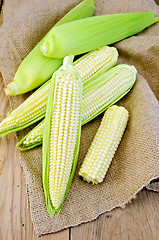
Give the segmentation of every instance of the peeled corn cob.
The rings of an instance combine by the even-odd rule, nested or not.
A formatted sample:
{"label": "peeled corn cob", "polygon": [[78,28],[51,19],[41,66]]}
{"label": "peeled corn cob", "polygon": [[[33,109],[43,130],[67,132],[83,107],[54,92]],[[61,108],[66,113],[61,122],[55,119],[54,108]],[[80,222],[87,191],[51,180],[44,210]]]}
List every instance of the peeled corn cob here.
{"label": "peeled corn cob", "polygon": [[106,109],[122,98],[125,95],[129,92],[135,82],[136,78],[136,74],[137,72],[135,67],[124,64],[121,64],[116,66],[105,73],[101,75],[92,82],[94,83],[88,82],[85,85],[85,87],[83,93],[83,107],[82,124],[85,124],[97,116]]}
{"label": "peeled corn cob", "polygon": [[63,66],[53,75],[51,82],[47,104],[45,123],[44,131],[43,146],[43,184],[46,201],[47,209],[50,215],[60,211],[64,200],[69,190],[70,185],[72,180],[75,169],[78,156],[80,137],[81,132],[82,102],[82,95],[83,87],[82,78],[69,61],[71,60],[71,56],[64,58]]}
{"label": "peeled corn cob", "polygon": [[121,139],[125,129],[128,119],[128,112],[124,107],[120,107],[114,105],[114,106],[110,107],[105,113],[99,128],[88,151],[81,167],[79,171],[79,175],[82,176],[85,181],[90,182],[97,184],[102,182],[109,167],[111,163],[113,157]]}
{"label": "peeled corn cob", "polygon": [[88,18],[83,19],[72,22],[53,28],[46,37],[43,42],[41,46],[41,50],[44,55],[48,57],[52,57],[61,58],[67,55],[72,54],[76,55],[90,51],[100,47],[114,43],[138,33],[147,27],[153,24],[159,20],[159,18],[155,17],[154,18],[155,12],[145,12],[141,13],[124,13],[107,15],[95,16]]}
{"label": "peeled corn cob", "polygon": [[[48,94],[50,84],[46,83],[44,86],[39,89],[29,97],[18,107],[9,114],[0,124],[0,137],[2,137],[16,131],[18,131],[27,127],[41,119],[45,116],[46,108],[46,102]],[[47,96],[44,94],[47,93]]]}
{"label": "peeled corn cob", "polygon": [[[119,100],[129,92],[135,82],[136,78],[136,71],[135,67],[123,64],[115,67],[106,72],[94,79],[94,81],[89,81],[84,84],[83,91],[83,104],[82,125],[83,125],[91,120]],[[43,120],[40,124],[29,133],[21,140],[18,142],[17,146],[20,146],[22,144],[21,150],[26,150],[34,147],[38,145],[42,144],[44,122]]]}
{"label": "peeled corn cob", "polygon": [[[31,149],[42,144],[43,138],[44,124],[45,118],[34,128],[22,139],[18,142],[16,146],[21,150],[22,150],[22,151]],[[22,145],[22,147],[18,147],[21,145]]]}
{"label": "peeled corn cob", "polygon": [[[28,126],[41,119],[45,116],[47,98],[50,85],[50,81],[49,81],[36,91],[25,101],[16,109],[0,123],[0,138],[12,132],[18,131]],[[98,74],[103,72],[115,65],[117,61],[118,54],[116,49],[105,46],[102,48],[87,54],[78,60],[74,64],[75,68],[77,67],[79,74],[83,77],[83,81],[88,83],[89,81],[93,82],[93,77],[96,77]],[[90,59],[90,65],[86,65],[85,59]],[[98,64],[96,63],[98,59]]]}
{"label": "peeled corn cob", "polygon": [[84,84],[89,81],[90,82],[92,82],[95,78],[114,66],[115,66],[116,62],[117,62],[118,54],[117,49],[113,47],[103,46],[105,47],[100,48],[97,50],[90,52],[77,60],[74,64],[75,69],[78,71],[82,78]]}
{"label": "peeled corn cob", "polygon": [[[41,40],[35,47],[26,57],[21,63],[15,75],[14,79],[10,84],[5,87],[5,91],[7,95],[15,95],[25,93],[33,89],[38,87],[51,78],[53,72],[57,70],[62,64],[63,59],[49,59],[44,56],[43,55],[40,50],[40,46],[41,46],[43,40]],[[79,19],[92,16],[94,12],[95,9],[94,4],[95,6],[95,1],[91,0],[84,0],[75,7],[70,11],[59,21],[55,24],[53,28],[62,24]]]}

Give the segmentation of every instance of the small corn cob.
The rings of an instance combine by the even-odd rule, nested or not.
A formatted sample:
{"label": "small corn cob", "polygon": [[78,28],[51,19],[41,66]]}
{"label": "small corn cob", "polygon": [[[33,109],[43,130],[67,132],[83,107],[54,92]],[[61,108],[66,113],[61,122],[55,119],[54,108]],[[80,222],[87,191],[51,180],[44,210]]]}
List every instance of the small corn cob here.
{"label": "small corn cob", "polygon": [[44,55],[48,57],[52,57],[61,58],[71,53],[75,55],[81,54],[98,48],[107,45],[114,43],[138,33],[145,29],[147,27],[153,24],[159,20],[159,18],[155,17],[154,18],[155,12],[145,12],[141,13],[124,13],[108,15],[95,16],[88,18],[82,19],[72,22],[67,23],[56,27],[51,30],[44,40],[41,46],[41,50]]}
{"label": "small corn cob", "polygon": [[123,107],[119,107],[114,105],[109,108],[105,113],[99,128],[88,151],[81,167],[79,171],[79,175],[82,176],[85,181],[90,182],[97,184],[102,182],[109,167],[111,163],[113,157],[121,139],[127,124],[128,118],[128,111]]}
{"label": "small corn cob", "polygon": [[[135,67],[123,64],[115,67],[106,72],[94,79],[94,81],[89,81],[84,84],[83,93],[83,104],[82,125],[83,125],[91,120],[97,116],[102,112],[115,103],[128,93],[132,87],[135,82],[136,78],[136,71]],[[21,140],[18,142],[17,146],[20,146],[22,143],[22,147],[18,147],[22,150],[27,150],[36,146],[42,144],[44,122],[43,120],[40,124],[29,133]]]}
{"label": "small corn cob", "polygon": [[[45,114],[46,108],[47,99],[50,85],[50,81],[49,81],[36,91],[25,101],[6,118],[0,123],[0,138],[12,132],[18,131],[26,127],[43,118]],[[103,72],[115,65],[117,61],[118,53],[116,49],[112,47],[111,48],[106,46],[102,48],[87,54],[78,60],[74,64],[75,68],[77,67],[78,72],[82,77],[84,82],[86,83],[90,81],[94,81],[92,78],[97,76],[98,74]],[[86,62],[85,59],[89,59],[89,65],[85,66]]]}
{"label": "small corn cob", "polygon": [[[7,95],[15,95],[25,93],[33,89],[38,87],[44,83],[49,79],[50,79],[54,71],[56,71],[62,64],[63,59],[49,59],[43,56],[43,55],[40,50],[40,46],[41,46],[43,40],[41,40],[35,47],[26,57],[21,63],[16,73],[13,81],[5,87],[5,91]],[[53,28],[62,24],[79,19],[92,16],[94,12],[95,8],[95,1],[93,0],[85,0],[81,2],[64,16],[61,20],[56,23]]]}
{"label": "small corn cob", "polygon": [[82,97],[83,85],[81,76],[79,74],[71,64],[71,56],[64,58],[63,66],[53,75],[51,82],[47,104],[45,123],[44,129],[43,148],[43,184],[46,201],[47,209],[50,215],[60,211],[64,200],[68,192],[74,173],[78,156],[79,147],[81,130],[82,104]]}

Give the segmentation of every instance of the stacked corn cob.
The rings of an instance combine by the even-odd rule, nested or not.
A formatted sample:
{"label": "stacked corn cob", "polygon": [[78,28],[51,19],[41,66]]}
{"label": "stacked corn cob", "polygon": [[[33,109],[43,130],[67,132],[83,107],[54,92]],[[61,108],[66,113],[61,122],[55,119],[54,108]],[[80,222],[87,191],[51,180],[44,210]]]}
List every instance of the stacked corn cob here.
{"label": "stacked corn cob", "polygon": [[[0,138],[12,132],[18,131],[40,120],[45,117],[47,99],[50,85],[50,81],[49,81],[36,91],[29,97],[16,109],[9,114],[6,119],[3,120],[0,125]],[[76,70],[76,67],[80,75],[83,76],[83,81],[85,85],[90,83],[89,82],[93,83],[98,75],[107,70],[115,65],[117,61],[118,53],[116,49],[112,47],[105,46],[100,49],[87,54],[87,55],[78,60],[74,64]],[[83,67],[89,58],[89,66]],[[98,61],[98,64],[95,63]]]}
{"label": "stacked corn cob", "polygon": [[[136,78],[136,69],[132,66],[124,64],[114,67],[117,61],[118,54],[115,48],[106,47],[102,47],[103,45],[113,43],[137,33],[159,20],[158,18],[154,18],[155,13],[140,13],[118,14],[94,17],[83,20],[82,18],[93,16],[95,0],[84,0],[64,17],[59,21],[57,25],[62,25],[54,27],[26,58],[19,67],[14,79],[12,83],[7,86],[5,90],[7,95],[14,95],[24,93],[35,88],[45,82],[52,76],[52,78],[33,94],[22,104],[16,109],[11,112],[0,124],[0,136],[2,137],[12,132],[18,131],[44,118],[46,112],[46,118],[22,140],[16,146],[23,144],[22,150],[29,149],[42,143],[43,138],[43,183],[47,209],[50,215],[60,211],[64,200],[68,192],[74,174],[78,156],[81,129],[81,125],[85,124],[107,109],[100,126],[82,165],[79,174],[85,180],[89,182],[98,183],[102,182],[114,155],[123,133],[128,119],[128,112],[124,107],[111,106],[125,95],[132,87]],[[93,50],[93,51],[85,55],[73,64],[73,56],[64,57],[67,55],[84,53]],[[47,58],[44,56],[57,58],[59,59]],[[81,18],[76,22],[70,22]],[[103,48],[94,51],[98,47]],[[63,66],[59,68],[62,63],[63,60]]]}
{"label": "stacked corn cob", "polygon": [[[50,81],[47,83],[33,94],[21,105],[10,114],[0,125],[3,135],[4,133],[4,126],[7,134],[11,131],[19,130],[20,127],[26,126],[45,115],[47,96],[50,88],[50,92],[47,106],[48,112],[52,110],[52,119],[49,114],[49,120],[43,121],[25,138],[24,146],[28,149],[42,142],[44,124],[46,129],[44,134],[43,145],[43,182],[47,208],[50,215],[52,215],[56,212],[60,211],[63,201],[67,194],[75,169],[78,153],[78,146],[76,144],[76,152],[71,152],[74,153],[75,158],[70,155],[61,155],[67,152],[64,148],[68,147],[68,141],[75,142],[70,134],[70,140],[67,140],[68,130],[66,134],[62,133],[64,129],[67,129],[66,125],[67,122],[66,117],[69,119],[70,113],[66,114],[66,116],[62,112],[63,107],[70,106],[70,103],[67,104],[63,102],[66,97],[65,91],[69,91],[63,89],[64,100],[60,92],[58,98],[58,88],[56,87],[57,83],[62,84],[61,81],[67,86],[67,82],[72,75],[67,73],[61,78],[56,79],[57,72],[55,73],[52,82],[52,87],[50,87]],[[119,65],[108,70],[111,67],[116,63],[118,54],[115,48],[103,47],[84,56],[74,64],[74,71],[78,71],[83,78],[84,87],[83,94],[83,111],[80,122],[84,124],[91,120],[122,97],[130,90],[134,83],[136,78],[136,70],[133,66],[129,66],[125,64]],[[66,139],[62,141],[61,137],[56,137],[56,135],[61,128],[58,121],[62,121],[63,126],[61,132]],[[50,177],[55,174],[55,168],[56,172],[57,178],[66,174],[65,182],[61,182],[57,183],[58,179]],[[80,127],[74,124],[75,130],[71,130],[73,132],[78,129],[78,143],[79,145]],[[56,161],[54,159],[54,154],[59,145],[60,146],[59,151],[55,157]],[[56,89],[57,99],[54,97],[53,90]],[[66,69],[67,64],[66,63],[62,69]],[[28,113],[27,105],[31,109]],[[57,118],[53,113],[57,111]],[[20,145],[24,140],[23,138],[18,145]],[[68,163],[68,158],[73,159]],[[61,110],[56,108],[62,106]],[[61,139],[61,143],[56,139]],[[60,161],[60,157],[65,156]],[[61,68],[58,72],[62,72]],[[60,118],[59,112],[62,114]],[[75,149],[70,145],[71,149]],[[63,181],[62,176],[60,181]],[[57,123],[54,122],[56,118]],[[34,102],[36,98],[36,104]],[[17,113],[19,114],[17,119]]]}
{"label": "stacked corn cob", "polygon": [[[43,86],[33,94],[21,105],[10,114],[0,125],[2,131],[1,134],[7,134],[13,131],[19,130],[42,118],[45,115],[48,92],[50,91],[47,107],[47,112],[51,112],[49,116],[38,125],[26,138],[25,143],[28,149],[42,142],[44,124],[46,129],[44,134],[43,145],[43,182],[47,208],[50,215],[60,211],[64,200],[67,194],[74,174],[78,154],[80,131],[80,123],[77,128],[77,121],[73,123],[74,129],[65,132],[64,129],[68,129],[68,125],[71,112],[66,113],[66,109],[70,110],[70,103],[64,102],[69,91],[67,88],[62,91],[58,94],[58,83],[60,87],[63,83],[67,87],[67,81],[69,84],[69,79],[73,80],[72,75],[68,73],[61,77],[56,78],[58,70],[53,76],[52,84],[50,81]],[[119,65],[108,70],[110,67],[114,66],[117,61],[118,54],[115,48],[104,47],[100,49],[87,54],[75,62],[74,67],[74,71],[78,71],[82,77],[84,85],[83,96],[83,113],[80,112],[80,122],[84,124],[91,120],[126,94],[130,90],[134,83],[136,78],[136,70],[133,66],[129,66],[125,64]],[[67,72],[67,64],[64,64],[63,68],[59,70],[59,72],[63,71]],[[56,151],[59,145],[59,150],[56,155]],[[64,98],[60,95],[63,91]],[[71,132],[75,134],[73,139]],[[24,139],[21,140],[18,145],[22,143]],[[67,148],[70,149],[67,156]],[[68,145],[72,143],[77,143],[74,145]],[[28,105],[30,111],[28,113]],[[57,116],[53,114],[57,112]],[[66,178],[62,178],[63,174]],[[74,150],[70,152],[71,148]],[[69,98],[71,100],[71,94]],[[56,90],[54,94],[54,89]],[[60,111],[60,106],[62,107]],[[61,137],[63,136],[65,140]]]}
{"label": "stacked corn cob", "polygon": [[[93,81],[89,81],[84,84],[83,91],[83,106],[82,121],[82,125],[87,123],[120,99],[129,92],[135,82],[136,76],[136,70],[133,66],[129,66],[125,64],[123,64],[115,67],[102,74],[97,76]],[[42,144],[43,133],[44,125],[44,120],[38,125],[20,141],[18,142],[17,146],[24,145],[19,149],[26,150]]]}
{"label": "stacked corn cob", "polygon": [[[83,101],[83,106],[86,110],[86,114],[82,113],[82,91],[83,85],[81,76],[69,62],[71,56],[69,57],[65,57],[63,65],[53,76],[51,82],[47,104],[45,124],[44,124],[43,147],[43,184],[46,202],[46,205],[48,212],[51,216],[60,211],[64,200],[69,190],[72,181],[76,166],[78,155],[80,139],[82,116],[86,117],[86,123],[92,113],[85,106]],[[83,178],[89,182],[91,181],[94,183],[102,182],[114,154],[125,129],[128,117],[128,113],[126,109],[122,107],[112,106],[106,112],[100,127],[89,151],[79,173]],[[124,87],[132,78],[132,72],[121,68],[118,75],[115,70],[115,74],[109,74],[110,79],[113,79],[112,83],[108,82],[107,87],[111,86],[110,91],[106,98],[107,102],[119,93],[121,86],[113,83],[120,77],[123,76],[124,81],[121,81]],[[89,97],[93,102],[95,101],[100,111],[102,104],[101,102],[97,103],[96,97],[90,94]],[[101,84],[102,90],[104,91],[103,83]],[[96,114],[96,106],[95,109],[95,116]]]}

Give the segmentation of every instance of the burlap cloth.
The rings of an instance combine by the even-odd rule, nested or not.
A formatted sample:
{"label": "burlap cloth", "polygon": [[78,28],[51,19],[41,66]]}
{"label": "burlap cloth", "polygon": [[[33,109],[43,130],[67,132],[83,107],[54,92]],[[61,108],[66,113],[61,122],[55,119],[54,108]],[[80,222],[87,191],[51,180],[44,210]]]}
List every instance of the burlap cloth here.
{"label": "burlap cloth", "polygon": [[[30,206],[31,216],[35,231],[39,235],[57,231],[64,228],[77,225],[83,222],[91,221],[101,214],[118,206],[124,206],[130,199],[134,198],[137,192],[145,186],[153,179],[159,177],[158,133],[159,109],[157,98],[159,98],[159,87],[158,83],[159,75],[159,22],[143,32],[121,42],[116,45],[120,55],[119,62],[135,65],[138,71],[137,80],[134,87],[130,93],[125,97],[118,104],[127,108],[130,113],[129,123],[121,143],[116,153],[111,166],[103,183],[96,185],[91,185],[82,181],[78,176],[79,167],[87,151],[100,122],[102,115],[84,126],[82,130],[79,158],[76,173],[67,198],[64,202],[63,208],[60,214],[51,217],[47,214],[42,186],[41,171],[42,155],[41,146],[30,151],[20,153],[21,161],[25,177]],[[5,0],[3,7],[3,22],[0,28],[0,69],[5,84],[9,83],[13,78],[18,66],[23,59],[54,24],[60,18],[69,10],[77,4],[80,0],[70,0],[66,1],[52,0]],[[105,1],[107,0],[97,0],[95,15],[125,12],[152,11],[156,11],[159,17],[159,8],[153,0],[131,0],[127,1],[123,0]],[[25,99],[27,95],[10,98],[11,107],[15,108]],[[18,133],[18,140],[31,129],[29,128]]]}

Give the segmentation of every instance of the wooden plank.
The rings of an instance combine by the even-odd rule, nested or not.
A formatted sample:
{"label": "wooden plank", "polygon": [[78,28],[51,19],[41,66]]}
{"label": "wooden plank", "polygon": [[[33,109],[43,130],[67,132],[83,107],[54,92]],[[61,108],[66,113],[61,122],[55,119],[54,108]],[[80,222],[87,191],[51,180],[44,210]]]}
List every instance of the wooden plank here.
{"label": "wooden plank", "polygon": [[[38,239],[33,229],[33,225],[32,225],[28,203],[27,199],[25,183],[23,176],[23,172],[19,160],[18,151],[15,146],[16,146],[16,141],[15,134],[11,134],[1,139],[0,140],[0,240],[33,240]],[[0,122],[4,117],[10,109],[7,96],[6,97],[2,88],[2,83],[0,83],[0,114]],[[43,240],[63,240],[61,239],[69,240],[69,229],[53,234],[46,235],[40,238]]]}
{"label": "wooden plank", "polygon": [[1,0],[0,1],[0,27],[3,22],[3,8],[2,10],[3,2],[5,1]]}
{"label": "wooden plank", "polygon": [[155,240],[159,239],[159,207],[158,209],[159,201],[159,194],[146,190],[142,190],[137,196],[135,200],[132,200],[132,203],[128,204],[124,209],[119,208],[115,209],[108,213],[103,214],[96,220],[92,222],[80,225],[71,229],[71,240],[84,240],[82,239],[89,240],[129,240]]}

